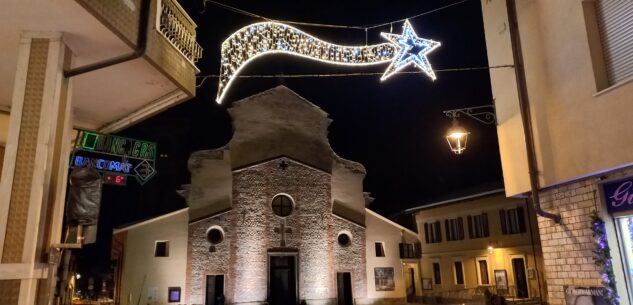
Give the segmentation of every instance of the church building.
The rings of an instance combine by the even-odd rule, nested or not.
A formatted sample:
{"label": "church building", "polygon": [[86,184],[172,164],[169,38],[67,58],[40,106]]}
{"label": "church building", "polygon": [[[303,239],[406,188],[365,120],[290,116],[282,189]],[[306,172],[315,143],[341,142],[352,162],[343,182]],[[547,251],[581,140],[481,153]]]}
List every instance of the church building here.
{"label": "church building", "polygon": [[338,156],[331,148],[327,137],[330,120],[326,112],[282,85],[236,102],[228,110],[232,118],[234,133],[228,144],[220,148],[193,152],[188,163],[192,181],[180,193],[187,200],[188,208],[115,230],[113,240],[113,264],[117,266],[115,274],[115,301],[120,305],[136,304],[139,299],[145,304],[176,304],[199,305],[232,304],[376,304],[403,303],[406,299],[422,294],[419,267],[421,251],[418,234],[391,221],[366,208],[372,199],[363,189],[363,180],[366,172],[362,164]]}

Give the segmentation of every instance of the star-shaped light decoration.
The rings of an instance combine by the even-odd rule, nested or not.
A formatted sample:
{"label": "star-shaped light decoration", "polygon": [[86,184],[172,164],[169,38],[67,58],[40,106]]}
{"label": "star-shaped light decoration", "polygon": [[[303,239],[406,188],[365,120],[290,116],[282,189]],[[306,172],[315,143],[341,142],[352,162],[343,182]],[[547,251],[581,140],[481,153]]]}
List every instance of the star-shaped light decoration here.
{"label": "star-shaped light decoration", "polygon": [[383,81],[402,69],[407,65],[412,64],[419,68],[428,75],[431,79],[435,80],[436,78],[435,74],[426,55],[428,54],[441,45],[441,43],[429,39],[419,38],[413,29],[409,21],[405,20],[403,27],[403,31],[401,35],[381,32],[381,35],[392,43],[397,48],[398,52],[389,66],[382,76],[380,81]]}

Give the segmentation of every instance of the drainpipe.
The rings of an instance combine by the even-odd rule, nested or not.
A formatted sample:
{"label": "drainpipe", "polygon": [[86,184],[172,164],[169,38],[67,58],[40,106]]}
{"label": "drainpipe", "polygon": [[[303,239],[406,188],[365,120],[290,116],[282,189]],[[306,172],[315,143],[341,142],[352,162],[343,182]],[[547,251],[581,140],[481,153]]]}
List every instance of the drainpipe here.
{"label": "drainpipe", "polygon": [[68,78],[90,72],[125,62],[136,59],[146,54],[148,32],[151,0],[141,0],[141,7],[136,47],[131,53],[119,56],[94,63],[64,71],[64,77]]}
{"label": "drainpipe", "polygon": [[530,180],[531,190],[531,198],[536,214],[552,220],[556,223],[560,223],[561,218],[559,214],[555,214],[545,211],[541,208],[540,201],[538,194],[539,187],[538,172],[534,146],[533,131],[531,122],[531,118],[525,73],[523,65],[523,58],[521,50],[521,43],[519,34],[515,0],[506,0],[508,20],[514,61],[515,65],[515,74],[519,96],[520,111],[523,124],[527,155]]}

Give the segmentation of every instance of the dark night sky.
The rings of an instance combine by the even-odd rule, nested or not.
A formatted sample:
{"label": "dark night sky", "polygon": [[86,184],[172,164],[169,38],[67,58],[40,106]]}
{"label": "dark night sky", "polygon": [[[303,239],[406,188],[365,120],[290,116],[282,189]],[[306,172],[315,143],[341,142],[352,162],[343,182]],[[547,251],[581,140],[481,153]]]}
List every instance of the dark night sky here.
{"label": "dark night sky", "polygon": [[[168,158],[159,158],[157,165],[159,174],[141,188],[131,179],[127,187],[105,186],[99,230],[99,243],[82,250],[85,257],[108,262],[111,227],[166,213],[185,206],[184,200],[175,193],[181,184],[190,183],[186,163],[192,151],[220,147],[228,142],[231,136],[231,125],[226,109],[232,102],[278,85],[283,84],[329,113],[332,120],[329,137],[333,150],[342,157],[360,162],[366,166],[365,191],[369,191],[376,199],[370,208],[386,215],[484,185],[499,185],[501,174],[495,126],[481,124],[469,118],[460,119],[460,123],[471,131],[467,151],[459,157],[451,153],[443,136],[450,123],[441,110],[492,104],[488,70],[467,71],[437,72],[437,80],[433,82],[423,74],[400,74],[380,83],[379,75],[343,77],[301,78],[250,78],[235,80],[222,106],[215,103],[217,79],[207,79],[197,92],[197,97],[130,128],[120,133],[127,136],[158,142],[159,154],[167,154]],[[453,3],[458,0],[333,1],[222,1],[227,4],[274,19],[349,25],[377,24],[411,16]],[[418,36],[442,42],[442,46],[428,56],[435,70],[487,66],[480,1],[469,0],[455,6],[410,20]],[[202,75],[219,73],[220,43],[234,31],[250,23],[262,21],[232,12],[209,3],[203,13],[202,0],[180,0],[182,4],[198,25],[198,41],[204,49],[203,58],[197,63]],[[387,65],[363,67],[340,67],[282,55],[268,55],[255,60],[241,74],[296,74],[370,72],[383,72]],[[302,30],[328,41],[349,45],[364,45],[366,33],[362,30],[297,26]],[[379,33],[390,30],[387,26],[368,31],[368,44],[384,42]],[[393,32],[400,34],[403,22],[393,23]],[[404,71],[415,71],[412,67]]]}

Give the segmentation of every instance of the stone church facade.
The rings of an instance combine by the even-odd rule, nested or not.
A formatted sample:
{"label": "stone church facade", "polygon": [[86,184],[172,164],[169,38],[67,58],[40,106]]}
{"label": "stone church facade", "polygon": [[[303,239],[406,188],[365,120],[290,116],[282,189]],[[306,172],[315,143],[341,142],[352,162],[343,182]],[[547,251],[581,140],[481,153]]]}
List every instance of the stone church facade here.
{"label": "stone church facade", "polygon": [[[170,298],[174,287],[180,289],[178,303],[193,304],[289,304],[366,304],[402,301],[420,285],[403,279],[405,265],[411,266],[411,278],[419,278],[418,258],[409,256],[402,260],[402,245],[418,245],[418,235],[401,227],[366,209],[371,199],[362,186],[366,172],[362,165],[336,155],[329,145],[326,132],[331,121],[325,112],[285,87],[280,86],[234,103],[229,112],[233,120],[234,134],[229,143],[222,148],[194,152],[190,158],[188,166],[191,174],[191,184],[184,186],[181,195],[187,200],[188,208],[171,216],[115,231],[115,237],[128,249],[121,259],[124,263],[120,277],[119,300],[131,297],[133,278],[142,273],[158,272],[147,287],[156,286],[157,296],[138,296],[162,305],[165,294]],[[134,230],[151,230],[158,233],[171,222],[180,227],[181,234],[171,230],[156,235],[155,248],[161,238],[167,241],[186,238],[187,248],[169,248],[169,256],[160,260],[151,257],[151,251],[140,246],[145,241],[133,242]],[[385,245],[384,238],[377,242],[367,236],[367,223],[378,224],[373,230],[390,235],[395,242]],[[374,269],[387,270],[385,278],[375,279]],[[389,250],[379,256],[376,248],[380,243]],[[179,264],[163,274],[159,271]],[[138,257],[141,251],[150,256],[144,258]],[[172,254],[179,259],[170,260]]]}

